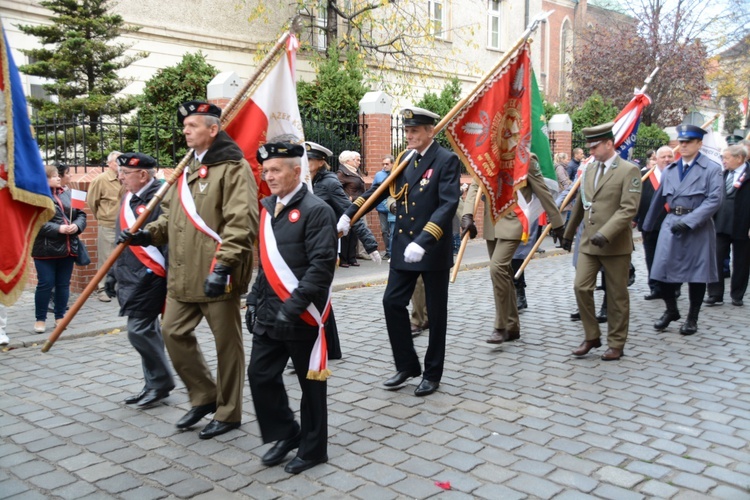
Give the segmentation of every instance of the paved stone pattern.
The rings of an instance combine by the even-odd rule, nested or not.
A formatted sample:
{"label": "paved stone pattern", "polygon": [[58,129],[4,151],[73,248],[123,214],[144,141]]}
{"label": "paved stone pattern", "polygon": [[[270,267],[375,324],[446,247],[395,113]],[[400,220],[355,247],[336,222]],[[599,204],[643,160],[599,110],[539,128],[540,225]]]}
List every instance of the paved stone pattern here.
{"label": "paved stone pattern", "polygon": [[[200,441],[197,430],[179,431],[173,425],[189,407],[182,382],[165,404],[145,411],[120,403],[142,386],[140,361],[123,333],[60,341],[45,355],[36,346],[0,352],[0,498],[259,498],[381,499],[402,498],[591,498],[750,499],[750,332],[747,309],[729,305],[703,309],[695,337],[680,337],[679,322],[660,334],[650,325],[661,315],[663,304],[644,301],[646,273],[640,246],[634,257],[639,280],[631,289],[631,331],[623,361],[606,363],[598,359],[603,349],[579,360],[568,353],[582,341],[581,325],[568,320],[574,305],[570,256],[554,257],[533,262],[527,271],[529,310],[522,315],[522,340],[495,347],[484,342],[492,327],[492,300],[487,269],[464,271],[451,287],[446,370],[438,393],[423,399],[413,395],[417,380],[392,393],[379,386],[394,371],[381,306],[383,285],[339,291],[333,295],[345,359],[331,363],[334,375],[329,381],[329,463],[291,477],[279,466],[264,468],[258,458],[269,448],[261,442],[249,390],[246,385],[242,428],[212,440]],[[204,323],[198,330],[202,348],[212,366],[216,363],[211,335]],[[298,409],[300,393],[295,376],[285,375],[293,409]],[[425,333],[414,341],[422,355],[428,339]],[[678,302],[684,316],[688,305],[685,297]],[[246,335],[246,357],[250,349],[250,335]],[[448,492],[435,484],[451,484]]]}

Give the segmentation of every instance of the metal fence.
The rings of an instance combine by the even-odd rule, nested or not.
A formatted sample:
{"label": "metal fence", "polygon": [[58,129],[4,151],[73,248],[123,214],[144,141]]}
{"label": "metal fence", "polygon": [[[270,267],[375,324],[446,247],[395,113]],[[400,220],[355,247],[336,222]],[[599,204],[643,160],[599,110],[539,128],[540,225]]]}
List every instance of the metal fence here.
{"label": "metal fence", "polygon": [[[160,167],[171,168],[179,162],[187,151],[182,129],[173,118],[168,123],[146,122],[135,115],[103,116],[93,119],[84,112],[76,115],[55,118],[43,121],[38,119],[34,122],[35,135],[45,163],[61,162],[70,165],[76,173],[103,166],[109,153],[114,150],[141,152],[153,156]],[[354,150],[364,155],[362,148],[367,127],[363,117],[361,122],[357,116],[345,116],[332,112],[302,111],[301,116],[306,139],[321,144],[333,151],[331,162],[332,169],[338,170],[338,154],[345,150]]]}

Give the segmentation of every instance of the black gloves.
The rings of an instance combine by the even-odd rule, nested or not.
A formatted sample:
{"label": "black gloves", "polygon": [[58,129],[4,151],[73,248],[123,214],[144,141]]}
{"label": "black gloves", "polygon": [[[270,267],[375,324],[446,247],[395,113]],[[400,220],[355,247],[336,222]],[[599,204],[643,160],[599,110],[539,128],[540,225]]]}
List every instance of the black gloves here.
{"label": "black gloves", "polygon": [[608,242],[607,238],[603,235],[598,232],[594,235],[590,239],[591,244],[598,247],[603,248]]}
{"label": "black gloves", "polygon": [[213,298],[231,292],[231,287],[228,278],[232,270],[229,266],[216,263],[213,270],[208,276],[204,282],[204,292],[207,297]]}
{"label": "black gloves", "polygon": [[126,242],[132,246],[150,246],[152,243],[152,236],[148,230],[142,230],[140,229],[134,233],[132,233],[128,230],[123,230],[118,236],[116,240],[116,244],[120,244]]}
{"label": "black gloves", "polygon": [[563,238],[561,238],[560,241],[561,248],[566,251],[570,252],[572,247],[573,241],[574,240]]}
{"label": "black gloves", "polygon": [[686,223],[679,221],[674,224],[673,224],[671,228],[671,232],[674,234],[680,234],[687,233],[691,228]]}
{"label": "black gloves", "polygon": [[469,214],[461,216],[460,229],[460,236],[463,240],[463,238],[468,231],[471,239],[474,239],[477,235],[477,229],[475,225],[473,215]]}
{"label": "black gloves", "polygon": [[274,330],[276,334],[280,337],[285,337],[289,336],[294,333],[295,325],[294,319],[287,315],[283,310],[284,309],[279,309],[276,318],[274,326]]}
{"label": "black gloves", "polygon": [[253,333],[254,327],[256,320],[256,309],[255,305],[247,304],[246,312],[245,317],[246,325],[250,333]]}
{"label": "black gloves", "polygon": [[555,239],[559,241],[562,241],[565,231],[565,227],[566,226],[562,225],[556,228],[552,228],[550,232]]}
{"label": "black gloves", "polygon": [[116,298],[116,292],[115,287],[116,283],[116,279],[112,274],[107,274],[104,283],[104,288],[103,286],[104,291],[109,298]]}

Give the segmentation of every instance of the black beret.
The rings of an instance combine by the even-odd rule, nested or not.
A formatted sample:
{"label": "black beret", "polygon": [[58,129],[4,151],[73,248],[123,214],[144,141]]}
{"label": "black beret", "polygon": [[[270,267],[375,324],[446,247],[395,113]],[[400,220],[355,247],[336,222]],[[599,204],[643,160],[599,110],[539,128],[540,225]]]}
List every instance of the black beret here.
{"label": "black beret", "polygon": [[213,116],[219,118],[221,117],[222,112],[221,108],[213,104],[208,103],[204,101],[188,101],[179,105],[177,109],[177,117],[180,124],[183,124],[185,118],[191,115],[204,115]]}
{"label": "black beret", "polygon": [[277,143],[267,143],[259,148],[256,154],[256,158],[259,164],[261,164],[266,160],[276,158],[299,158],[303,156],[305,152],[305,149],[302,145],[285,142],[279,142]]}
{"label": "black beret", "polygon": [[137,169],[149,169],[156,168],[158,162],[152,157],[142,153],[134,152],[136,153],[122,153],[116,160],[119,166]]}

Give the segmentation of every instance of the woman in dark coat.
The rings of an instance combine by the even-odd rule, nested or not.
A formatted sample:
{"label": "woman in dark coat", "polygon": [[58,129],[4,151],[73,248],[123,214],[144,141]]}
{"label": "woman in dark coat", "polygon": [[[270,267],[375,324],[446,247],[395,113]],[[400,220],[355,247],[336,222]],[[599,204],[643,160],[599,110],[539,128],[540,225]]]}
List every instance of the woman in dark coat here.
{"label": "woman in dark coat", "polygon": [[[337,220],[351,204],[350,200],[336,176],[329,169],[327,161],[332,152],[321,145],[307,141],[305,145],[309,162],[310,177],[312,177],[313,193],[324,201],[334,210]],[[370,254],[374,261],[379,263],[381,259],[377,249],[377,242],[368,228],[359,220],[353,225],[352,230],[356,235],[354,239],[356,246],[356,236],[363,241],[366,251]],[[329,359],[341,359],[341,350],[333,310],[332,308],[325,327],[326,339],[328,347]],[[343,247],[343,237],[341,243]]]}
{"label": "woman in dark coat", "polygon": [[78,235],[86,228],[86,214],[81,210],[72,208],[70,191],[62,191],[58,169],[54,166],[46,166],[45,170],[55,208],[55,216],[42,226],[35,240],[32,250],[38,281],[35,293],[35,316],[34,333],[44,333],[46,329],[45,325],[51,293],[54,287],[54,315],[56,324],[65,314],[69,297],[69,289],[75,258],[78,254],[79,244]]}
{"label": "woman in dark coat", "polygon": [[[337,174],[339,180],[346,194],[349,198],[350,202],[358,198],[365,190],[365,184],[364,179],[359,171],[361,160],[360,154],[354,151],[343,151],[339,156],[340,165]],[[357,235],[350,233],[340,239],[340,267],[346,268],[350,266],[359,266],[357,259]]]}

